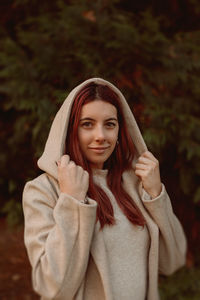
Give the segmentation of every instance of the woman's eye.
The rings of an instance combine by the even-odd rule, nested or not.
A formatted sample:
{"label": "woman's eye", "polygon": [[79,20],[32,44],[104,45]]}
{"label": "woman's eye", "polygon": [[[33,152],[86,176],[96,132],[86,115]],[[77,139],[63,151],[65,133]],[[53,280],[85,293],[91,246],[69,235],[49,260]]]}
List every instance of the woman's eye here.
{"label": "woman's eye", "polygon": [[110,128],[113,128],[117,125],[113,122],[109,122],[105,124],[107,125],[106,126]]}
{"label": "woman's eye", "polygon": [[92,123],[90,122],[85,122],[80,125],[85,128],[89,128],[92,127]]}

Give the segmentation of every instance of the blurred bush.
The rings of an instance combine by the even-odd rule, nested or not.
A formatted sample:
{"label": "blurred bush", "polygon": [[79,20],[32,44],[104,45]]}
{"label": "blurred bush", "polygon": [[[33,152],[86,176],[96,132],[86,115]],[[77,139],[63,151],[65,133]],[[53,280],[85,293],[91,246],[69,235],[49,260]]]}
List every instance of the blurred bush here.
{"label": "blurred bush", "polygon": [[[66,1],[62,0],[46,1],[10,0],[1,4],[0,51],[0,142],[1,146],[0,159],[1,167],[0,190],[1,213],[7,215],[10,223],[16,223],[21,217],[21,195],[25,182],[39,174],[36,163],[43,150],[51,123],[57,110],[72,88],[85,79],[95,76],[103,77],[117,85],[125,95],[136,117],[149,148],[160,160],[163,180],[167,187],[177,214],[184,225],[189,241],[189,251],[194,264],[195,254],[200,248],[199,238],[200,234],[200,118],[200,27],[197,21],[200,15],[200,5],[198,1],[191,0],[186,2],[192,14],[183,14],[179,6],[179,12],[175,11],[171,1],[166,1],[169,5],[162,9],[159,1],[134,3],[130,1],[113,0],[109,1]],[[192,27],[192,17],[196,27]],[[172,1],[178,5],[179,1]]]}
{"label": "blurred bush", "polygon": [[182,268],[184,269],[180,270],[173,275],[166,279],[167,278],[161,278],[160,281],[160,292],[161,300],[169,300],[173,299],[180,300],[199,300],[200,292],[200,268],[194,268],[190,269],[186,268]]}

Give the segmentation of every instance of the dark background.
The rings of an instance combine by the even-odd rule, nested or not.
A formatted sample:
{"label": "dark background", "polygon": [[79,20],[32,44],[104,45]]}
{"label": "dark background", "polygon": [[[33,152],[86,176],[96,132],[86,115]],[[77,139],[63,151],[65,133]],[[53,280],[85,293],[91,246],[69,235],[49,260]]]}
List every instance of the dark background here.
{"label": "dark background", "polygon": [[23,218],[21,202],[22,192],[25,182],[39,174],[36,163],[43,150],[51,123],[57,110],[72,88],[84,80],[96,76],[109,80],[119,87],[127,99],[138,122],[148,147],[160,161],[162,180],[166,186],[176,213],[182,223],[188,240],[187,266],[169,278],[160,278],[160,287],[162,299],[200,299],[200,117],[200,0],[151,0],[147,1],[117,0],[86,1],[42,0],[9,0],[0,2],[0,167],[0,252],[0,295],[1,299],[34,299],[30,281],[30,269],[23,243]]}

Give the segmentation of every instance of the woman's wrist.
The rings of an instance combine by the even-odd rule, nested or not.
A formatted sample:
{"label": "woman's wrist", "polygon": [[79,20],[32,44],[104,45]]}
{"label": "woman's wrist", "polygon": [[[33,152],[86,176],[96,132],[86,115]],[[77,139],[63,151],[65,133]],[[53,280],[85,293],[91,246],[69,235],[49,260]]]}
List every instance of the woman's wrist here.
{"label": "woman's wrist", "polygon": [[160,184],[159,188],[158,188],[154,190],[150,190],[146,191],[151,197],[153,199],[157,198],[160,194],[162,190],[162,184]]}
{"label": "woman's wrist", "polygon": [[61,190],[61,193],[63,193],[70,196],[71,197],[72,197],[77,200],[81,202],[85,203],[86,199],[86,195],[84,195],[81,193],[77,194],[79,193],[72,193],[65,190]]}

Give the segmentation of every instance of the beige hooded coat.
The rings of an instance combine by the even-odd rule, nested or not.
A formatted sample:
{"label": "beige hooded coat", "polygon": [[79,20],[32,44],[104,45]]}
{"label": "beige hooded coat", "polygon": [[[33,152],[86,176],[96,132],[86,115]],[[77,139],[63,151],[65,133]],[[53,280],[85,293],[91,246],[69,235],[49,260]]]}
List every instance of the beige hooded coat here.
{"label": "beige hooded coat", "polygon": [[[58,112],[53,122],[45,148],[44,152],[38,162],[39,167],[44,173],[26,184],[23,196],[23,205],[25,220],[25,243],[32,268],[33,289],[44,299],[75,300],[115,300],[112,294],[105,246],[102,231],[99,231],[99,222],[96,223],[96,213],[97,203],[93,200],[88,198],[89,204],[84,204],[64,193],[60,193],[57,178],[57,167],[55,162],[64,154],[64,147],[70,113],[71,108],[75,95],[83,86],[92,81],[107,85],[119,95],[128,127],[136,148],[136,159],[147,149],[131,111],[126,101],[120,91],[110,83],[100,78],[93,78],[84,82],[72,90]],[[155,200],[145,200],[142,192],[141,185],[133,172],[123,172],[124,187],[140,208],[146,220],[150,239],[150,245],[148,255],[148,270],[147,295],[146,300],[158,300],[158,273],[168,275],[172,273],[185,263],[186,243],[185,237],[181,226],[173,212],[169,198],[163,186],[161,194]]]}

